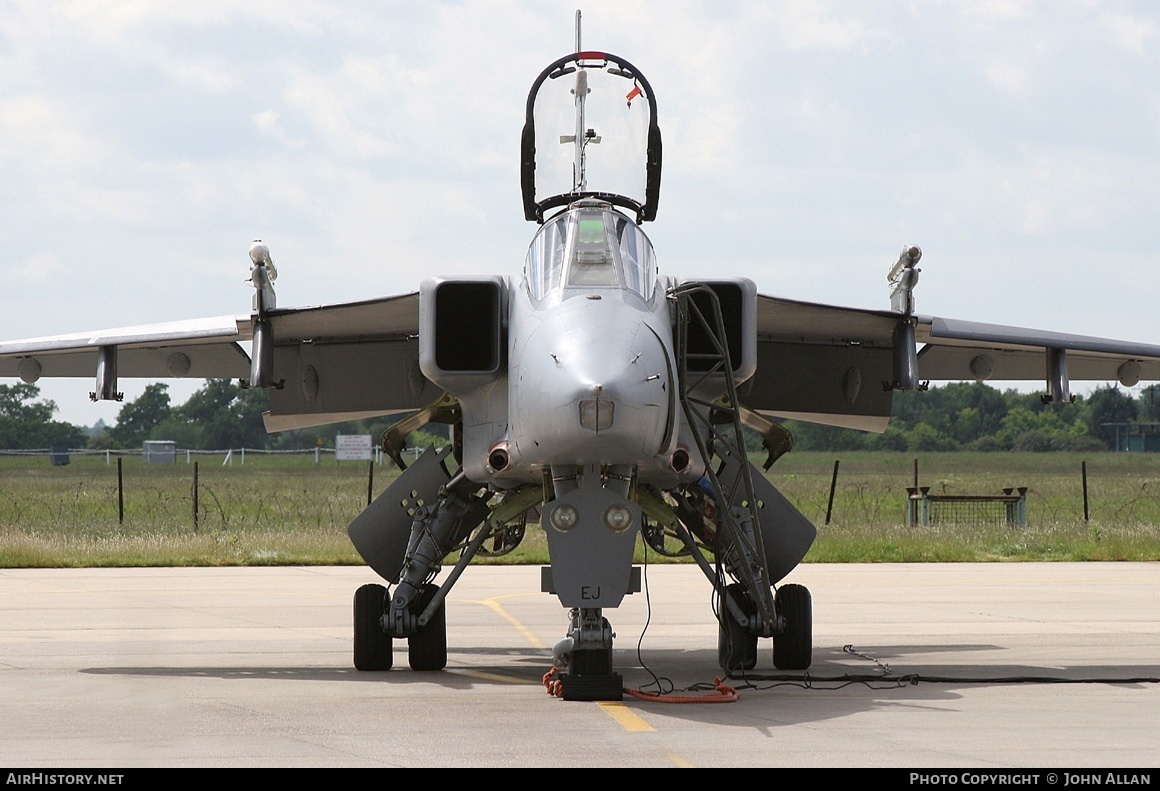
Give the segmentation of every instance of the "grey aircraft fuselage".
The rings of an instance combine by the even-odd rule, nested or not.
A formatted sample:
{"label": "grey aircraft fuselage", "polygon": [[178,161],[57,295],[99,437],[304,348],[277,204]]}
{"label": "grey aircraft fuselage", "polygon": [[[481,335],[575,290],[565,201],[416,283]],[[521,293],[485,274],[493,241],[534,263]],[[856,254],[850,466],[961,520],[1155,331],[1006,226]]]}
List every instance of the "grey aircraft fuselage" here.
{"label": "grey aircraft fuselage", "polygon": [[[451,370],[441,362],[439,327],[455,324],[440,299],[440,289],[474,285],[472,280],[428,279],[420,290],[420,363],[425,376],[456,399],[461,409],[462,473],[476,483],[505,491],[551,479],[552,497],[545,505],[543,523],[548,536],[556,592],[566,606],[615,607],[628,590],[633,548],[640,526],[640,509],[633,500],[636,486],[666,490],[699,480],[706,472],[678,400],[677,353],[674,341],[674,303],[668,296],[676,281],[660,277],[651,243],[636,222],[606,203],[585,198],[547,221],[535,234],[521,279],[483,278],[497,296],[499,336],[506,339],[501,360],[475,371]],[[553,512],[567,501],[577,510],[574,525],[552,520]],[[458,326],[443,335],[460,341],[468,331]],[[735,285],[752,298],[755,286],[740,279]]]}

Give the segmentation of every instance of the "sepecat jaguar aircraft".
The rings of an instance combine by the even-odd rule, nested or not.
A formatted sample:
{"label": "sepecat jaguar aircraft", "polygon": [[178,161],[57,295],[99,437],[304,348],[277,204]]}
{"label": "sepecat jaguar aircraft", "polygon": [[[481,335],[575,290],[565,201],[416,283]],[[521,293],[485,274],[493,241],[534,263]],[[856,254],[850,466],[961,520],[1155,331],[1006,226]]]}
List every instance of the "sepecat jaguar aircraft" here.
{"label": "sepecat jaguar aircraft", "polygon": [[[392,668],[394,640],[407,639],[410,667],[434,671],[447,666],[445,597],[474,556],[510,552],[537,520],[546,534],[551,563],[541,571],[542,587],[570,611],[569,629],[554,649],[565,699],[619,699],[623,688],[612,662],[613,632],[605,614],[642,585],[633,554],[639,538],[653,551],[691,555],[718,596],[719,664],[728,671],[755,667],[760,639],[771,638],[775,667],[802,670],[812,663],[812,604],[804,586],[780,583],[808,552],[816,529],[748,459],[742,430],[755,429],[766,443],[765,471],[793,442],[774,416],[874,431],[886,429],[894,391],[924,389],[928,380],[1043,379],[1050,403],[1067,402],[1071,380],[1160,380],[1160,346],[929,317],[914,310],[921,250],[908,244],[890,270],[890,309],[855,309],[762,296],[746,278],[679,279],[662,275],[643,224],[655,220],[660,192],[662,148],[654,91],[641,71],[619,55],[576,51],[547,65],[531,85],[521,141],[521,183],[525,218],[538,225],[520,276],[432,277],[406,295],[306,308],[277,307],[270,249],[260,241],[249,247],[254,302],[248,314],[0,343],[0,375],[22,378],[96,376],[93,399],[118,399],[118,377],[230,377],[269,391],[269,432],[383,415],[411,413],[382,435],[382,446],[404,471],[348,528],[352,543],[387,584],[364,585],[354,595],[354,665],[367,672]],[[409,433],[432,421],[451,425],[453,442],[405,466],[401,455]]]}

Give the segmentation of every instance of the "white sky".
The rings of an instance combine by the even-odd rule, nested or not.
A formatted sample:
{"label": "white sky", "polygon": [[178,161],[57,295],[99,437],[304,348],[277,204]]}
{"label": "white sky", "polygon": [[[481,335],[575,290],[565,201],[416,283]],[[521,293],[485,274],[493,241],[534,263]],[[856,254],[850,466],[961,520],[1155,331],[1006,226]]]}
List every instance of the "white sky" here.
{"label": "white sky", "polygon": [[[643,71],[656,92],[665,145],[659,219],[646,227],[668,274],[751,277],[762,293],[876,309],[889,306],[885,275],[904,243],[918,243],[925,252],[916,299],[921,313],[1160,343],[1160,5],[1141,2],[763,2],[506,1],[416,2],[5,0],[0,18],[0,337],[11,338],[249,311],[247,246],[254,237],[268,241],[279,268],[279,305],[289,306],[361,299],[414,290],[425,275],[517,273],[535,227],[523,220],[517,169],[526,90],[544,66],[573,49],[573,10],[584,10],[584,47],[621,54]],[[39,382],[69,422],[113,421],[121,405],[87,403],[91,381]],[[201,383],[187,383],[170,389],[179,402]],[[145,383],[121,380],[128,399]]]}

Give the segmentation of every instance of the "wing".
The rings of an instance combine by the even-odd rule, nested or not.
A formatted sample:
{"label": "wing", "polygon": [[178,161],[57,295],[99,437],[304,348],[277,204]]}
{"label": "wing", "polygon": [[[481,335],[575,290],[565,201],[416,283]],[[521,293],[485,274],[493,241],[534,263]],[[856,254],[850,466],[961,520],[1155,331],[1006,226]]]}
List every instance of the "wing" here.
{"label": "wing", "polygon": [[[1118,380],[1129,386],[1140,380],[1160,380],[1160,346],[1147,344],[924,316],[907,317],[900,312],[848,308],[758,295],[757,302],[757,371],[738,392],[749,408],[772,415],[872,431],[884,431],[891,412],[892,392],[906,386],[905,372],[912,371],[912,385],[922,380],[1044,380],[1055,400],[1066,400],[1069,380]],[[899,330],[906,323],[913,331]]]}
{"label": "wing", "polygon": [[250,318],[246,316],[223,316],[212,318],[127,327],[5,342],[0,342],[0,376],[18,376],[31,383],[42,377],[81,377],[94,375],[102,349],[117,349],[117,369],[123,376],[154,378],[182,376],[217,378],[245,377],[249,375],[250,358],[237,342],[250,340]]}
{"label": "wing", "polygon": [[266,417],[266,427],[270,432],[421,409],[437,399],[442,391],[424,377],[419,366],[419,294],[414,293],[401,296],[328,306],[271,311],[269,317],[273,338],[273,376],[277,386],[270,391],[270,412]]}
{"label": "wing", "polygon": [[921,318],[926,333],[919,338],[927,344],[918,354],[920,372],[926,378],[934,380],[972,379],[972,363],[982,367],[981,374],[990,370],[989,377],[1001,380],[1044,379],[1048,376],[1049,350],[1058,349],[1067,351],[1067,372],[1071,380],[1119,380],[1131,387],[1137,380],[1160,380],[1160,346],[1155,345],[940,318]]}
{"label": "wing", "polygon": [[[417,336],[419,327],[418,293],[404,295],[343,304],[265,310],[275,387],[270,390],[270,412],[266,417],[267,430],[276,431],[417,409],[435,400],[441,392],[420,373]],[[42,377],[97,377],[97,391],[110,398],[115,394],[117,377],[167,378],[176,377],[251,379],[252,360],[239,343],[253,340],[258,319],[257,313],[53,336],[0,343],[0,374],[33,382]]]}

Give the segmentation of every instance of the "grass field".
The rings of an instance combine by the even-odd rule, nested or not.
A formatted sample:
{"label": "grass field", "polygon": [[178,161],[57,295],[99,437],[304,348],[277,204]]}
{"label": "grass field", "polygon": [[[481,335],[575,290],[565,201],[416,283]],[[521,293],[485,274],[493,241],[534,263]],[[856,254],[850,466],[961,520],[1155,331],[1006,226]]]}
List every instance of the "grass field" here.
{"label": "grass field", "polygon": [[[199,510],[195,529],[192,500],[194,467],[181,458],[176,465],[147,465],[136,455],[122,461],[124,522],[118,520],[117,465],[101,456],[73,456],[71,465],[52,467],[46,457],[0,457],[0,567],[187,565],[360,564],[344,529],[367,503],[368,471],[366,463],[252,454],[223,466],[224,455],[199,457]],[[913,485],[915,455],[886,453],[790,453],[771,470],[770,479],[820,529],[807,561],[821,562],[1045,560],[1160,560],[1160,454],[1056,454],[968,453],[925,454],[918,457],[920,484],[939,494],[994,494],[1006,487],[1028,487],[1028,527],[949,525],[909,528],[906,524],[906,488]],[[542,531],[530,525],[524,544],[513,555],[485,562],[545,563],[547,553]],[[378,496],[396,476],[392,465],[375,466],[373,493]],[[841,461],[830,524],[824,525],[835,458]],[[1090,521],[1084,521],[1081,463],[1087,461]]]}

